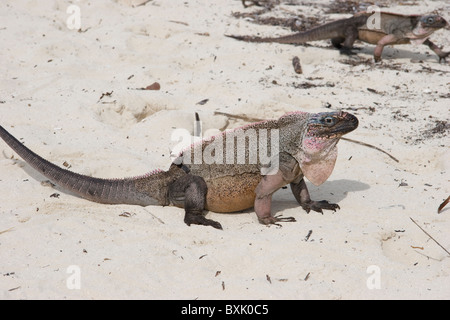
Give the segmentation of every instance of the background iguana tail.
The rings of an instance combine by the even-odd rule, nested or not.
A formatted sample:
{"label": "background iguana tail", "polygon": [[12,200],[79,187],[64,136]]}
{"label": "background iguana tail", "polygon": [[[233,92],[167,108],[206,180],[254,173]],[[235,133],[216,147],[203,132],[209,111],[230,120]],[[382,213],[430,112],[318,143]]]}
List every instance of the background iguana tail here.
{"label": "background iguana tail", "polygon": [[[166,194],[160,194],[160,190],[164,190],[167,188],[161,188],[163,184],[167,183],[168,176],[168,172],[160,171],[156,171],[152,173],[141,177],[120,179],[106,179],[96,178],[75,173],[57,166],[39,156],[25,146],[2,127],[0,125],[0,137],[28,164],[61,188],[86,199],[96,202],[110,204],[132,204],[144,206],[154,204],[165,204],[166,200]],[[145,191],[141,186],[145,185]]]}
{"label": "background iguana tail", "polygon": [[279,37],[270,37],[264,38],[260,37],[248,36],[226,35],[226,36],[239,40],[250,42],[272,42],[286,44],[302,44],[311,41],[346,38],[350,33],[354,33],[356,40],[357,30],[358,27],[366,23],[367,19],[367,15],[361,14],[350,18],[334,21],[318,26],[306,31],[290,35]]}

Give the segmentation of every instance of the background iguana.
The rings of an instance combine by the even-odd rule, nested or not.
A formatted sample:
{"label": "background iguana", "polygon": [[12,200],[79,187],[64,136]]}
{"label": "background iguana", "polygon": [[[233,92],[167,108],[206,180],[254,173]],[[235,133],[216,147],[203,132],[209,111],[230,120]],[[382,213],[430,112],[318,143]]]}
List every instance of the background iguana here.
{"label": "background iguana", "polygon": [[[220,224],[203,216],[204,209],[216,212],[234,212],[254,207],[259,220],[262,224],[275,224],[280,221],[296,221],[292,218],[273,217],[271,213],[271,200],[273,192],[290,183],[293,194],[298,202],[307,212],[311,210],[320,212],[324,209],[336,210],[340,206],[324,201],[312,201],[304,180],[304,176],[317,185],[323,183],[329,176],[333,170],[337,155],[336,145],[341,136],[357,128],[359,120],[351,114],[344,112],[316,113],[295,112],[286,114],[277,120],[271,120],[254,123],[232,131],[227,131],[210,139],[204,140],[189,147],[173,162],[168,171],[157,170],[139,177],[120,179],[101,179],[78,174],[59,167],[42,158],[30,150],[0,126],[0,137],[33,168],[65,190],[92,201],[110,204],[159,205],[174,205],[185,209],[185,224],[209,225],[221,229]],[[243,148],[233,142],[231,156],[228,160],[227,148],[233,140],[248,136],[249,138]],[[252,162],[252,150],[250,140],[255,133],[257,140],[257,160]],[[263,149],[270,149],[269,161],[262,161]]]}
{"label": "background iguana", "polygon": [[439,57],[439,61],[445,59],[450,53],[442,50],[428,39],[431,34],[435,31],[446,26],[447,22],[444,18],[438,15],[405,15],[383,12],[378,12],[372,13],[365,12],[356,14],[352,17],[331,22],[311,29],[307,31],[280,37],[271,37],[265,38],[249,36],[226,35],[235,39],[253,42],[272,42],[290,44],[300,44],[312,41],[331,39],[333,46],[339,48],[345,53],[350,53],[355,41],[360,40],[372,44],[377,44],[374,53],[374,58],[376,62],[380,61],[383,49],[387,45],[406,44],[411,43],[428,45]]}

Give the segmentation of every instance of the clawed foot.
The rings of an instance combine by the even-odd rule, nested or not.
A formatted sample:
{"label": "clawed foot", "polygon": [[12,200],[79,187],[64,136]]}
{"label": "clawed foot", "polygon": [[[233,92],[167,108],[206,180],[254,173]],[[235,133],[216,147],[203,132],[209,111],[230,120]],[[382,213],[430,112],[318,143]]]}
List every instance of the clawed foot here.
{"label": "clawed foot", "polygon": [[344,54],[349,56],[354,55],[358,54],[352,50],[357,48],[351,48],[343,47],[343,46],[339,48],[340,54]]}
{"label": "clawed foot", "polygon": [[440,64],[442,60],[445,63],[446,62],[446,58],[450,55],[450,52],[443,52],[437,56],[439,56],[439,62]]}
{"label": "clawed foot", "polygon": [[322,208],[323,209],[332,210],[336,213],[336,209],[340,209],[339,205],[331,203],[325,200],[321,200],[323,201],[311,201],[301,204],[302,208],[308,213],[312,210],[320,213],[323,214]]}
{"label": "clawed foot", "polygon": [[296,222],[296,219],[293,217],[283,217],[280,215],[277,216],[273,217],[272,216],[261,218],[259,218],[260,223],[261,223],[265,225],[271,225],[271,224],[282,227],[280,226],[283,226],[277,222]]}
{"label": "clawed foot", "polygon": [[377,56],[374,56],[374,63],[381,63],[382,60],[381,57]]}
{"label": "clawed foot", "polygon": [[184,219],[184,222],[189,226],[192,224],[202,225],[207,226],[211,226],[214,228],[222,230],[223,229],[220,223],[210,219],[206,219],[203,215],[189,215],[187,213]]}

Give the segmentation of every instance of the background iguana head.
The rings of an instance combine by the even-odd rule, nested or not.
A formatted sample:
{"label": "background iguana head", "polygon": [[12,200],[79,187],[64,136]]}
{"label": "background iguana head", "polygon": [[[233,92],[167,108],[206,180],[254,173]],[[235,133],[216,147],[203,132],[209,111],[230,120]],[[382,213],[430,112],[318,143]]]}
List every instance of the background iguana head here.
{"label": "background iguana head", "polygon": [[418,16],[418,21],[415,27],[412,32],[409,36],[413,43],[420,44],[429,36],[435,31],[441,28],[446,27],[448,23],[442,16],[436,15],[424,15],[419,17]]}
{"label": "background iguana head", "polygon": [[356,129],[358,125],[358,120],[354,115],[344,112],[329,112],[323,113],[310,114],[301,142],[302,144],[296,157],[303,173],[314,185],[319,185],[326,181],[333,170],[337,156],[337,149],[336,144],[343,135]]}
{"label": "background iguana head", "polygon": [[419,21],[422,28],[439,29],[445,27],[448,23],[442,16],[438,15],[425,15],[420,17]]}

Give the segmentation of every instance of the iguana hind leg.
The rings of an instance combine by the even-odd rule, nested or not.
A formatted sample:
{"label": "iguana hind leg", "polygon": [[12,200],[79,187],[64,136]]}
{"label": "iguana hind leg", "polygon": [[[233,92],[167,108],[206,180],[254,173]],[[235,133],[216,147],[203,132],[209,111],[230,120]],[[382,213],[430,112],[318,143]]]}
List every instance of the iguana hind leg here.
{"label": "iguana hind leg", "polygon": [[293,194],[297,201],[308,214],[312,210],[318,212],[323,213],[322,209],[326,209],[335,211],[341,208],[336,204],[330,203],[325,200],[319,201],[315,201],[311,200],[306,184],[303,178],[298,182],[293,182],[290,184]]}
{"label": "iguana hind leg", "polygon": [[336,38],[332,38],[331,40],[332,46],[339,50],[341,54],[349,55],[353,55],[355,54],[352,50],[356,48],[348,47],[344,46],[344,43],[346,39],[343,37],[338,37]]}
{"label": "iguana hind leg", "polygon": [[207,186],[205,181],[202,177],[189,174],[187,174],[174,181],[169,187],[169,199],[175,206],[184,207],[185,213],[184,222],[189,226],[192,224],[211,226],[217,229],[222,229],[221,223],[205,218],[203,214],[205,207],[207,190]]}
{"label": "iguana hind leg", "polygon": [[352,55],[356,54],[352,50],[354,50],[353,45],[356,40],[358,36],[358,31],[357,29],[352,27],[348,27],[345,33],[345,37],[341,37],[333,38],[331,40],[332,44],[334,47],[339,49],[341,54]]}
{"label": "iguana hind leg", "polygon": [[342,44],[345,40],[345,38],[343,37],[335,37],[337,38],[332,38],[331,41],[332,44],[335,48],[340,49],[342,48]]}
{"label": "iguana hind leg", "polygon": [[360,50],[360,48],[355,48],[353,45],[355,40],[352,36],[352,38],[347,38],[340,37],[336,38],[332,38],[331,41],[332,45],[339,50],[341,54],[349,55],[353,55],[357,54],[353,51],[355,50]]}

